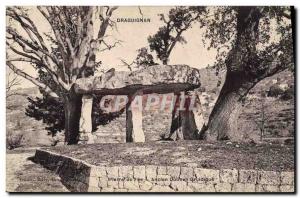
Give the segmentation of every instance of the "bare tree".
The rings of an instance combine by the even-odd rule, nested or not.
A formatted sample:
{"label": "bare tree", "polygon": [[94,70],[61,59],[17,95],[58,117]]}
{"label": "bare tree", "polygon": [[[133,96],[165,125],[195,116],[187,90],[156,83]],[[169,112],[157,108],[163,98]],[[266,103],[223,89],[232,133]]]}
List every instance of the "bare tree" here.
{"label": "bare tree", "polygon": [[[79,123],[81,104],[81,97],[75,94],[73,89],[73,85],[78,78],[93,75],[95,68],[98,64],[96,61],[96,51],[112,48],[116,44],[108,44],[105,40],[106,32],[109,27],[113,28],[115,24],[111,19],[112,14],[118,8],[106,6],[99,8],[88,6],[39,6],[35,9],[47,23],[52,32],[41,32],[28,12],[27,7],[7,7],[6,12],[7,19],[10,21],[6,29],[6,42],[7,50],[14,55],[7,58],[6,63],[15,73],[30,81],[37,86],[45,93],[53,97],[59,97],[64,101],[65,119],[65,141],[69,144],[75,144],[78,140]],[[40,75],[39,79],[30,75],[24,70],[20,70],[17,66],[16,62],[29,63]],[[95,27],[95,20],[100,20],[100,27]],[[93,32],[98,29],[97,35]]]}
{"label": "bare tree", "polygon": [[6,99],[7,99],[12,96],[17,94],[18,93],[14,90],[19,84],[20,86],[21,80],[18,76],[18,75],[13,72],[14,71],[9,70],[6,78]]}

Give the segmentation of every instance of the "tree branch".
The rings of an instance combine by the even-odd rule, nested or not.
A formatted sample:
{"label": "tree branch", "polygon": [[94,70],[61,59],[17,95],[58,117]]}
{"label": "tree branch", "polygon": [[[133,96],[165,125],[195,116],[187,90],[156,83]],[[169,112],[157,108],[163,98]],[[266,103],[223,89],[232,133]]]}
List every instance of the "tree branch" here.
{"label": "tree branch", "polygon": [[112,45],[108,44],[103,40],[102,39],[103,44],[107,47],[105,48],[100,50],[100,52],[102,52],[106,50],[110,50],[115,47],[116,47],[117,44],[121,45],[121,42],[123,41],[119,40],[115,41]]}
{"label": "tree branch", "polygon": [[31,76],[19,69],[10,62],[7,61],[6,63],[9,67],[13,71],[18,75],[30,81],[37,86],[43,90],[48,94],[53,97],[58,97],[58,95],[54,92],[46,85],[40,82],[33,77]]}
{"label": "tree branch", "polygon": [[103,16],[100,15],[100,19],[102,17],[103,19],[102,24],[101,22],[100,28],[98,32],[98,37],[97,37],[100,41],[100,43],[103,38],[105,34],[107,27],[108,27],[110,18],[114,10],[115,10],[119,7],[118,6],[114,6],[110,8],[108,6],[108,8],[106,12],[106,18],[103,18]]}

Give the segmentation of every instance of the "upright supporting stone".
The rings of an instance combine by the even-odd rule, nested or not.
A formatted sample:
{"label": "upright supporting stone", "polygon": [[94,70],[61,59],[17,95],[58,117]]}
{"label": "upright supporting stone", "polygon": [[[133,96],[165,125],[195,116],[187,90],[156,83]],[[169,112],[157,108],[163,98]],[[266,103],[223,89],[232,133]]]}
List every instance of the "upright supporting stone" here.
{"label": "upright supporting stone", "polygon": [[[142,102],[142,95],[139,95],[135,96],[129,96],[129,101],[126,107],[126,142],[145,142],[145,137],[144,132],[142,126],[142,108],[140,108],[140,106],[133,105],[137,102]],[[130,102],[130,98],[132,98],[132,102]]]}
{"label": "upright supporting stone", "polygon": [[194,116],[194,117],[195,124],[196,130],[197,128],[199,133],[205,123],[205,121],[202,108],[200,103],[200,99],[198,104],[197,102],[197,104],[196,109],[192,110],[192,112]]}
{"label": "upright supporting stone", "polygon": [[198,110],[191,110],[189,111],[181,111],[180,114],[181,118],[181,122],[182,126],[181,126],[184,139],[187,140],[192,140],[199,139],[199,133],[204,123],[202,112]]}
{"label": "upright supporting stone", "polygon": [[84,95],[82,98],[82,105],[80,122],[79,135],[79,143],[82,144],[90,143],[94,143],[92,132],[92,111],[93,97],[89,95]]}
{"label": "upright supporting stone", "polygon": [[[203,113],[201,109],[201,106],[200,101],[197,96],[197,95],[192,96],[188,96],[185,98],[184,105],[184,109],[177,109],[183,107],[179,107],[182,99],[184,98],[179,98],[181,94],[177,94],[176,104],[177,102],[177,104],[172,113],[172,121],[169,138],[173,140],[192,140],[199,139],[199,132],[201,129],[204,123]],[[182,96],[183,92],[181,95]]]}
{"label": "upright supporting stone", "polygon": [[170,132],[167,136],[166,138],[174,140],[174,141],[179,140],[184,140],[184,138],[182,128],[182,120],[181,116],[182,114],[179,109],[180,107],[180,100],[181,94],[179,93],[175,93],[174,95],[175,99],[175,103],[172,112],[172,116]]}

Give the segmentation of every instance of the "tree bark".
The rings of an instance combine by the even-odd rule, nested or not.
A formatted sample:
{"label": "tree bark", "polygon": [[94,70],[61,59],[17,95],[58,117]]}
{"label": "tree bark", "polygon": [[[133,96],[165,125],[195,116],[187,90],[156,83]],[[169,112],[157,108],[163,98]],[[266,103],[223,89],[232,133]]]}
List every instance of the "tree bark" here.
{"label": "tree bark", "polygon": [[64,99],[65,105],[64,103],[65,119],[65,143],[69,145],[72,144],[76,144],[78,143],[79,133],[79,124],[81,113],[81,107],[82,103],[81,101],[81,97],[75,95],[75,94],[72,93],[67,96]]}
{"label": "tree bark", "polygon": [[168,58],[164,58],[162,61],[163,65],[167,65],[168,63]]}
{"label": "tree bark", "polygon": [[256,45],[258,41],[259,35],[258,27],[261,14],[261,8],[257,7],[238,7],[237,12],[237,26],[236,28],[237,32],[235,44],[229,53],[225,63],[227,70],[225,81],[218,98],[209,118],[208,124],[201,129],[200,138],[208,140],[227,140],[238,141],[243,137],[238,131],[238,120],[241,108],[242,108],[242,101],[252,87],[263,78],[265,71],[259,69],[259,65],[260,61],[257,55]]}
{"label": "tree bark", "polygon": [[238,132],[238,121],[244,98],[252,87],[257,83],[247,78],[245,74],[239,72],[239,73],[228,72],[223,86],[220,92],[219,96],[211,113],[209,119],[207,126],[204,126],[200,134],[200,139],[204,139],[210,141],[221,140],[225,140],[240,141],[243,135]]}

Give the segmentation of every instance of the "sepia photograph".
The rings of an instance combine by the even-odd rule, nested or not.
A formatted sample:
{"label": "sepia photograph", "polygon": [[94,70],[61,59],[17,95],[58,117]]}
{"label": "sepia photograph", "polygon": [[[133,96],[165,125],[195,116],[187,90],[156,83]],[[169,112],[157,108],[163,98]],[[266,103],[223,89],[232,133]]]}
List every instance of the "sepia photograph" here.
{"label": "sepia photograph", "polygon": [[6,193],[36,192],[51,193],[110,193],[114,194],[137,193],[249,193],[253,194],[270,193],[296,193],[296,119],[296,10],[294,6],[178,6],[106,6],[102,5],[70,6],[50,5],[10,6],[5,7],[6,30],[5,34],[6,118]]}

